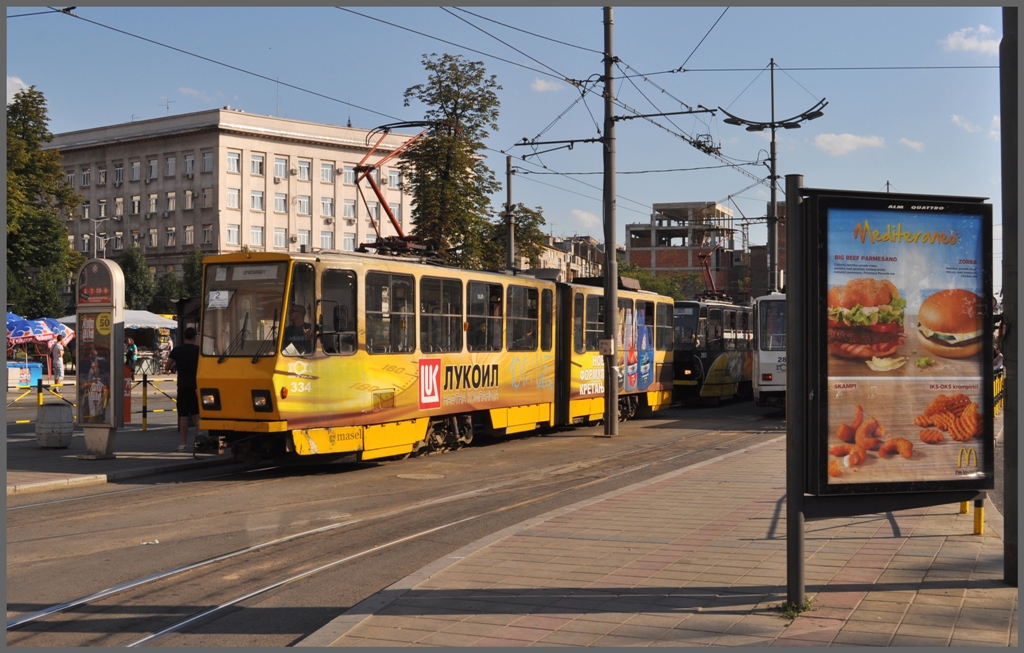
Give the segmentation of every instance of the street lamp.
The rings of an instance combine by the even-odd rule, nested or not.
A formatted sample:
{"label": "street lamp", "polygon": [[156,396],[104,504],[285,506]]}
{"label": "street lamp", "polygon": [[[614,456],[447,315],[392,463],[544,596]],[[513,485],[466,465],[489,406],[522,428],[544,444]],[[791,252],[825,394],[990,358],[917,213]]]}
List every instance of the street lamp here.
{"label": "street lamp", "polygon": [[740,118],[719,107],[728,117],[722,120],[725,124],[744,126],[748,132],[761,132],[767,129],[771,129],[770,158],[770,203],[767,219],[768,225],[769,293],[778,290],[778,277],[777,218],[777,208],[776,181],[778,177],[776,171],[777,158],[776,145],[776,132],[777,128],[790,129],[800,128],[802,122],[809,121],[823,116],[823,109],[828,103],[824,98],[809,109],[798,115],[788,119],[775,121],[775,96],[774,73],[775,63],[773,57],[770,62],[771,72],[771,122],[757,122]]}
{"label": "street lamp", "polygon": [[92,218],[91,221],[93,222],[92,245],[92,258],[95,259],[97,258],[97,223],[107,221],[111,218],[107,217],[103,218]]}

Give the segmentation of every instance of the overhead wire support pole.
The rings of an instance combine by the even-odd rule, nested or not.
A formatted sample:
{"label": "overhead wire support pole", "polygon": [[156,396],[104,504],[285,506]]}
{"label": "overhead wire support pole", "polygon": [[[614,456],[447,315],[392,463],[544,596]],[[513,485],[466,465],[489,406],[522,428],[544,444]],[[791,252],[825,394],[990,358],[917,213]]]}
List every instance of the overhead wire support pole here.
{"label": "overhead wire support pole", "polygon": [[702,113],[710,113],[714,115],[716,110],[702,107],[701,108],[692,110],[673,112],[669,112],[649,114],[641,114],[617,116],[613,117],[613,120],[620,121],[641,118],[647,118],[668,116],[675,115],[688,115]]}
{"label": "overhead wire support pole", "polygon": [[512,156],[506,155],[507,196],[506,208],[507,228],[507,269],[511,271],[516,269],[514,249],[515,247],[514,224],[512,185],[513,165],[512,167]]}
{"label": "overhead wire support pole", "polygon": [[618,297],[617,289],[618,285],[615,212],[615,139],[613,67],[615,60],[613,54],[613,7],[604,7],[604,30],[605,44],[604,67],[604,107],[605,111],[603,140],[605,145],[603,154],[604,170],[604,191],[603,195],[605,252],[604,285],[604,342],[602,348],[605,360],[605,391],[604,436],[609,437],[618,435],[618,385],[617,354],[616,350],[618,325],[617,313]]}

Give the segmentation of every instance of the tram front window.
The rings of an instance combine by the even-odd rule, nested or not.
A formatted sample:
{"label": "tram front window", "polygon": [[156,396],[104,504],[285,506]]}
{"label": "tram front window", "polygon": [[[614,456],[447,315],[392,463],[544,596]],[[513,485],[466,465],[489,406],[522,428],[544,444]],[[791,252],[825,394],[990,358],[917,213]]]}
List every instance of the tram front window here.
{"label": "tram front window", "polygon": [[231,356],[248,357],[273,355],[281,319],[280,315],[286,280],[286,263],[248,263],[207,265],[204,289],[201,351],[204,356]]}
{"label": "tram front window", "polygon": [[765,301],[760,304],[759,325],[759,339],[760,349],[766,351],[786,351],[786,334],[785,330],[786,324],[785,301]]}
{"label": "tram front window", "polygon": [[675,306],[673,313],[674,318],[675,342],[676,349],[692,350],[704,343],[698,343],[698,304],[683,304]]}

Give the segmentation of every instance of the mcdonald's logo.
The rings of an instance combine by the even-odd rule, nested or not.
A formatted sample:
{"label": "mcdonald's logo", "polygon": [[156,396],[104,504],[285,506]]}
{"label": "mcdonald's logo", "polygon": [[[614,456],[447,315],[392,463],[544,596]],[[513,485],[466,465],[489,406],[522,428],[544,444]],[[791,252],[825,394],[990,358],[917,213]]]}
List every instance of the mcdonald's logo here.
{"label": "mcdonald's logo", "polygon": [[972,456],[973,458],[973,466],[977,468],[977,455],[974,447],[962,447],[958,454],[958,469],[965,466],[972,466]]}

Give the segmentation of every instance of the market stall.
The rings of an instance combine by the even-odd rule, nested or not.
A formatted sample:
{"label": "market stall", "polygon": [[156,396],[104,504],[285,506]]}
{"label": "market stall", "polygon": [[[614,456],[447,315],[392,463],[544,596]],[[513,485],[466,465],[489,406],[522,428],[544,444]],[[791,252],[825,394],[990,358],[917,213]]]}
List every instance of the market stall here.
{"label": "market stall", "polygon": [[[135,370],[136,374],[157,374],[167,371],[167,357],[173,345],[172,333],[177,327],[177,321],[147,311],[137,310],[125,310],[124,326],[126,338],[131,337],[138,348],[138,356]],[[75,324],[75,315],[71,315],[58,319],[62,324]]]}
{"label": "market stall", "polygon": [[50,350],[53,342],[59,342],[66,347],[75,336],[74,330],[53,318],[42,318],[35,320],[27,320],[18,315],[7,312],[7,353],[8,387],[34,385],[45,375],[52,377]]}

